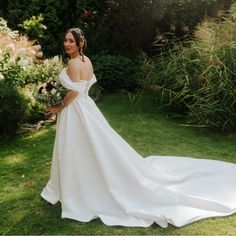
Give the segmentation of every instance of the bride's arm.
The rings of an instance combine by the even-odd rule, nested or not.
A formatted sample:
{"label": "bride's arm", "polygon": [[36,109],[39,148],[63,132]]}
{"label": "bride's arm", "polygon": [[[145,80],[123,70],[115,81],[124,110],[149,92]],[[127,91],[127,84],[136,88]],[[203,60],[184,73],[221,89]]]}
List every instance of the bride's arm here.
{"label": "bride's arm", "polygon": [[[75,99],[78,94],[78,92],[74,91],[70,90],[72,91],[67,92],[67,93],[60,104],[53,106],[48,107],[46,110],[45,114],[49,116],[49,118],[55,115],[61,111],[61,110],[67,106]],[[68,63],[68,65],[67,72],[70,78],[74,78],[76,74],[76,71],[78,74],[78,66],[70,60]]]}
{"label": "bride's arm", "polygon": [[61,103],[57,105],[51,106],[47,108],[45,114],[49,116],[49,118],[55,115],[60,112],[63,108],[67,107],[76,97],[78,94],[78,92],[74,91],[68,91]]}

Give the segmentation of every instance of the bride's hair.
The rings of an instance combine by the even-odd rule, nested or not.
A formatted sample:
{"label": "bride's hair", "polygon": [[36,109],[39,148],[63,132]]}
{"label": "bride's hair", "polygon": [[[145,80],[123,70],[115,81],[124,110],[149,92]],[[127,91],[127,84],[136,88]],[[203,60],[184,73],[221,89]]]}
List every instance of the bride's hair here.
{"label": "bride's hair", "polygon": [[[75,39],[76,44],[79,48],[79,53],[82,57],[82,60],[84,63],[84,59],[83,48],[86,48],[87,44],[87,42],[85,38],[84,34],[82,30],[78,28],[72,28],[68,30],[67,33],[70,33],[68,32],[72,33],[72,34]],[[81,42],[85,43],[83,45],[83,47],[81,47]]]}

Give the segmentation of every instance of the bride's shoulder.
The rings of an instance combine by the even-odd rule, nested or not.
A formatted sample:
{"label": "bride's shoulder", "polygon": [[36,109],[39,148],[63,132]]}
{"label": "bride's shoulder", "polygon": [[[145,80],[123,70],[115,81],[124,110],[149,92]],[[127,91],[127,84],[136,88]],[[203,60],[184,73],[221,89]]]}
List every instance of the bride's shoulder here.
{"label": "bride's shoulder", "polygon": [[88,57],[84,55],[84,60],[82,60],[78,58],[73,58],[68,61],[67,66],[67,71],[78,71],[83,69],[86,68],[86,69],[91,68],[93,71],[93,66],[91,61]]}
{"label": "bride's shoulder", "polygon": [[69,59],[68,62],[68,64],[72,65],[77,64],[78,65],[79,64],[83,64],[83,62],[90,63],[91,63],[91,61],[89,57],[84,55],[83,54],[83,58],[82,55],[80,59],[79,57]]}
{"label": "bride's shoulder", "polygon": [[77,61],[73,58],[69,60],[68,60],[67,64],[67,68],[71,69],[79,67],[78,66],[78,61]]}
{"label": "bride's shoulder", "polygon": [[89,57],[84,55],[85,62],[86,61],[89,63],[91,63],[91,61]]}
{"label": "bride's shoulder", "polygon": [[67,70],[66,68],[67,73],[70,77],[74,77],[74,75],[76,75],[79,71],[81,66],[79,65],[78,61],[73,58],[73,59],[68,60],[67,65]]}
{"label": "bride's shoulder", "polygon": [[87,68],[91,68],[93,71],[93,66],[91,61],[89,57],[85,56],[84,57],[84,62],[82,62],[82,66],[85,66]]}

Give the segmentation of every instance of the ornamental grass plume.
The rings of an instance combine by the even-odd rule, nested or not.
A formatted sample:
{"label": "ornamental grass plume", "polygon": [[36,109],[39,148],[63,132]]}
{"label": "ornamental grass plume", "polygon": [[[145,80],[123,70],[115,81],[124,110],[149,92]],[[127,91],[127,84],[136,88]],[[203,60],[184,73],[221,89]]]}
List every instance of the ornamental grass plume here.
{"label": "ornamental grass plume", "polygon": [[21,48],[31,48],[35,42],[33,41],[29,41],[27,37],[25,36],[20,36],[17,38],[11,38],[8,34],[1,32],[0,33],[0,47],[2,51],[8,50],[8,51],[12,57],[16,51]]}
{"label": "ornamental grass plume", "polygon": [[236,132],[236,79],[236,3],[232,5],[228,14],[217,19],[205,19],[195,30],[195,37],[184,46],[180,42],[180,47],[165,51],[153,59],[155,66],[148,75],[148,81],[145,86],[149,90],[157,86],[160,90],[156,89],[153,96],[155,100],[161,108],[177,113],[186,117],[188,125],[207,127],[223,132]]}
{"label": "ornamental grass plume", "polygon": [[24,68],[31,64],[35,63],[38,59],[43,57],[43,53],[40,51],[41,47],[40,45],[35,45],[35,41],[31,40],[29,40],[27,36],[19,35],[17,31],[13,31],[7,27],[7,25],[6,21],[1,18],[0,19],[0,51],[1,49],[0,57],[1,61],[7,53],[7,55],[4,62],[6,68],[8,62],[12,65],[17,63]]}

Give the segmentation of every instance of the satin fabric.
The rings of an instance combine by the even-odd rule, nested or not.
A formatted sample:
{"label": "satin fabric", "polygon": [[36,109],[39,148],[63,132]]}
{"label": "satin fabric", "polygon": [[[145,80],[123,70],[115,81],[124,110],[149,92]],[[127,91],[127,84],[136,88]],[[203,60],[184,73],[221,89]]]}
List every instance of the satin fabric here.
{"label": "satin fabric", "polygon": [[107,225],[133,226],[148,227],[155,222],[162,227],[167,227],[169,223],[179,227],[201,219],[216,216],[226,216],[236,212],[236,165],[231,163],[204,159],[198,159],[183,157],[158,156],[142,157],[120,136],[113,130],[88,94],[89,89],[96,81],[95,75],[89,80],[82,80],[78,82],[72,82],[64,69],[59,76],[61,84],[66,88],[80,93],[75,100],[58,114],[56,131],[50,179],[40,195],[53,205],[60,201],[62,209],[61,217],[86,222],[99,217]]}

